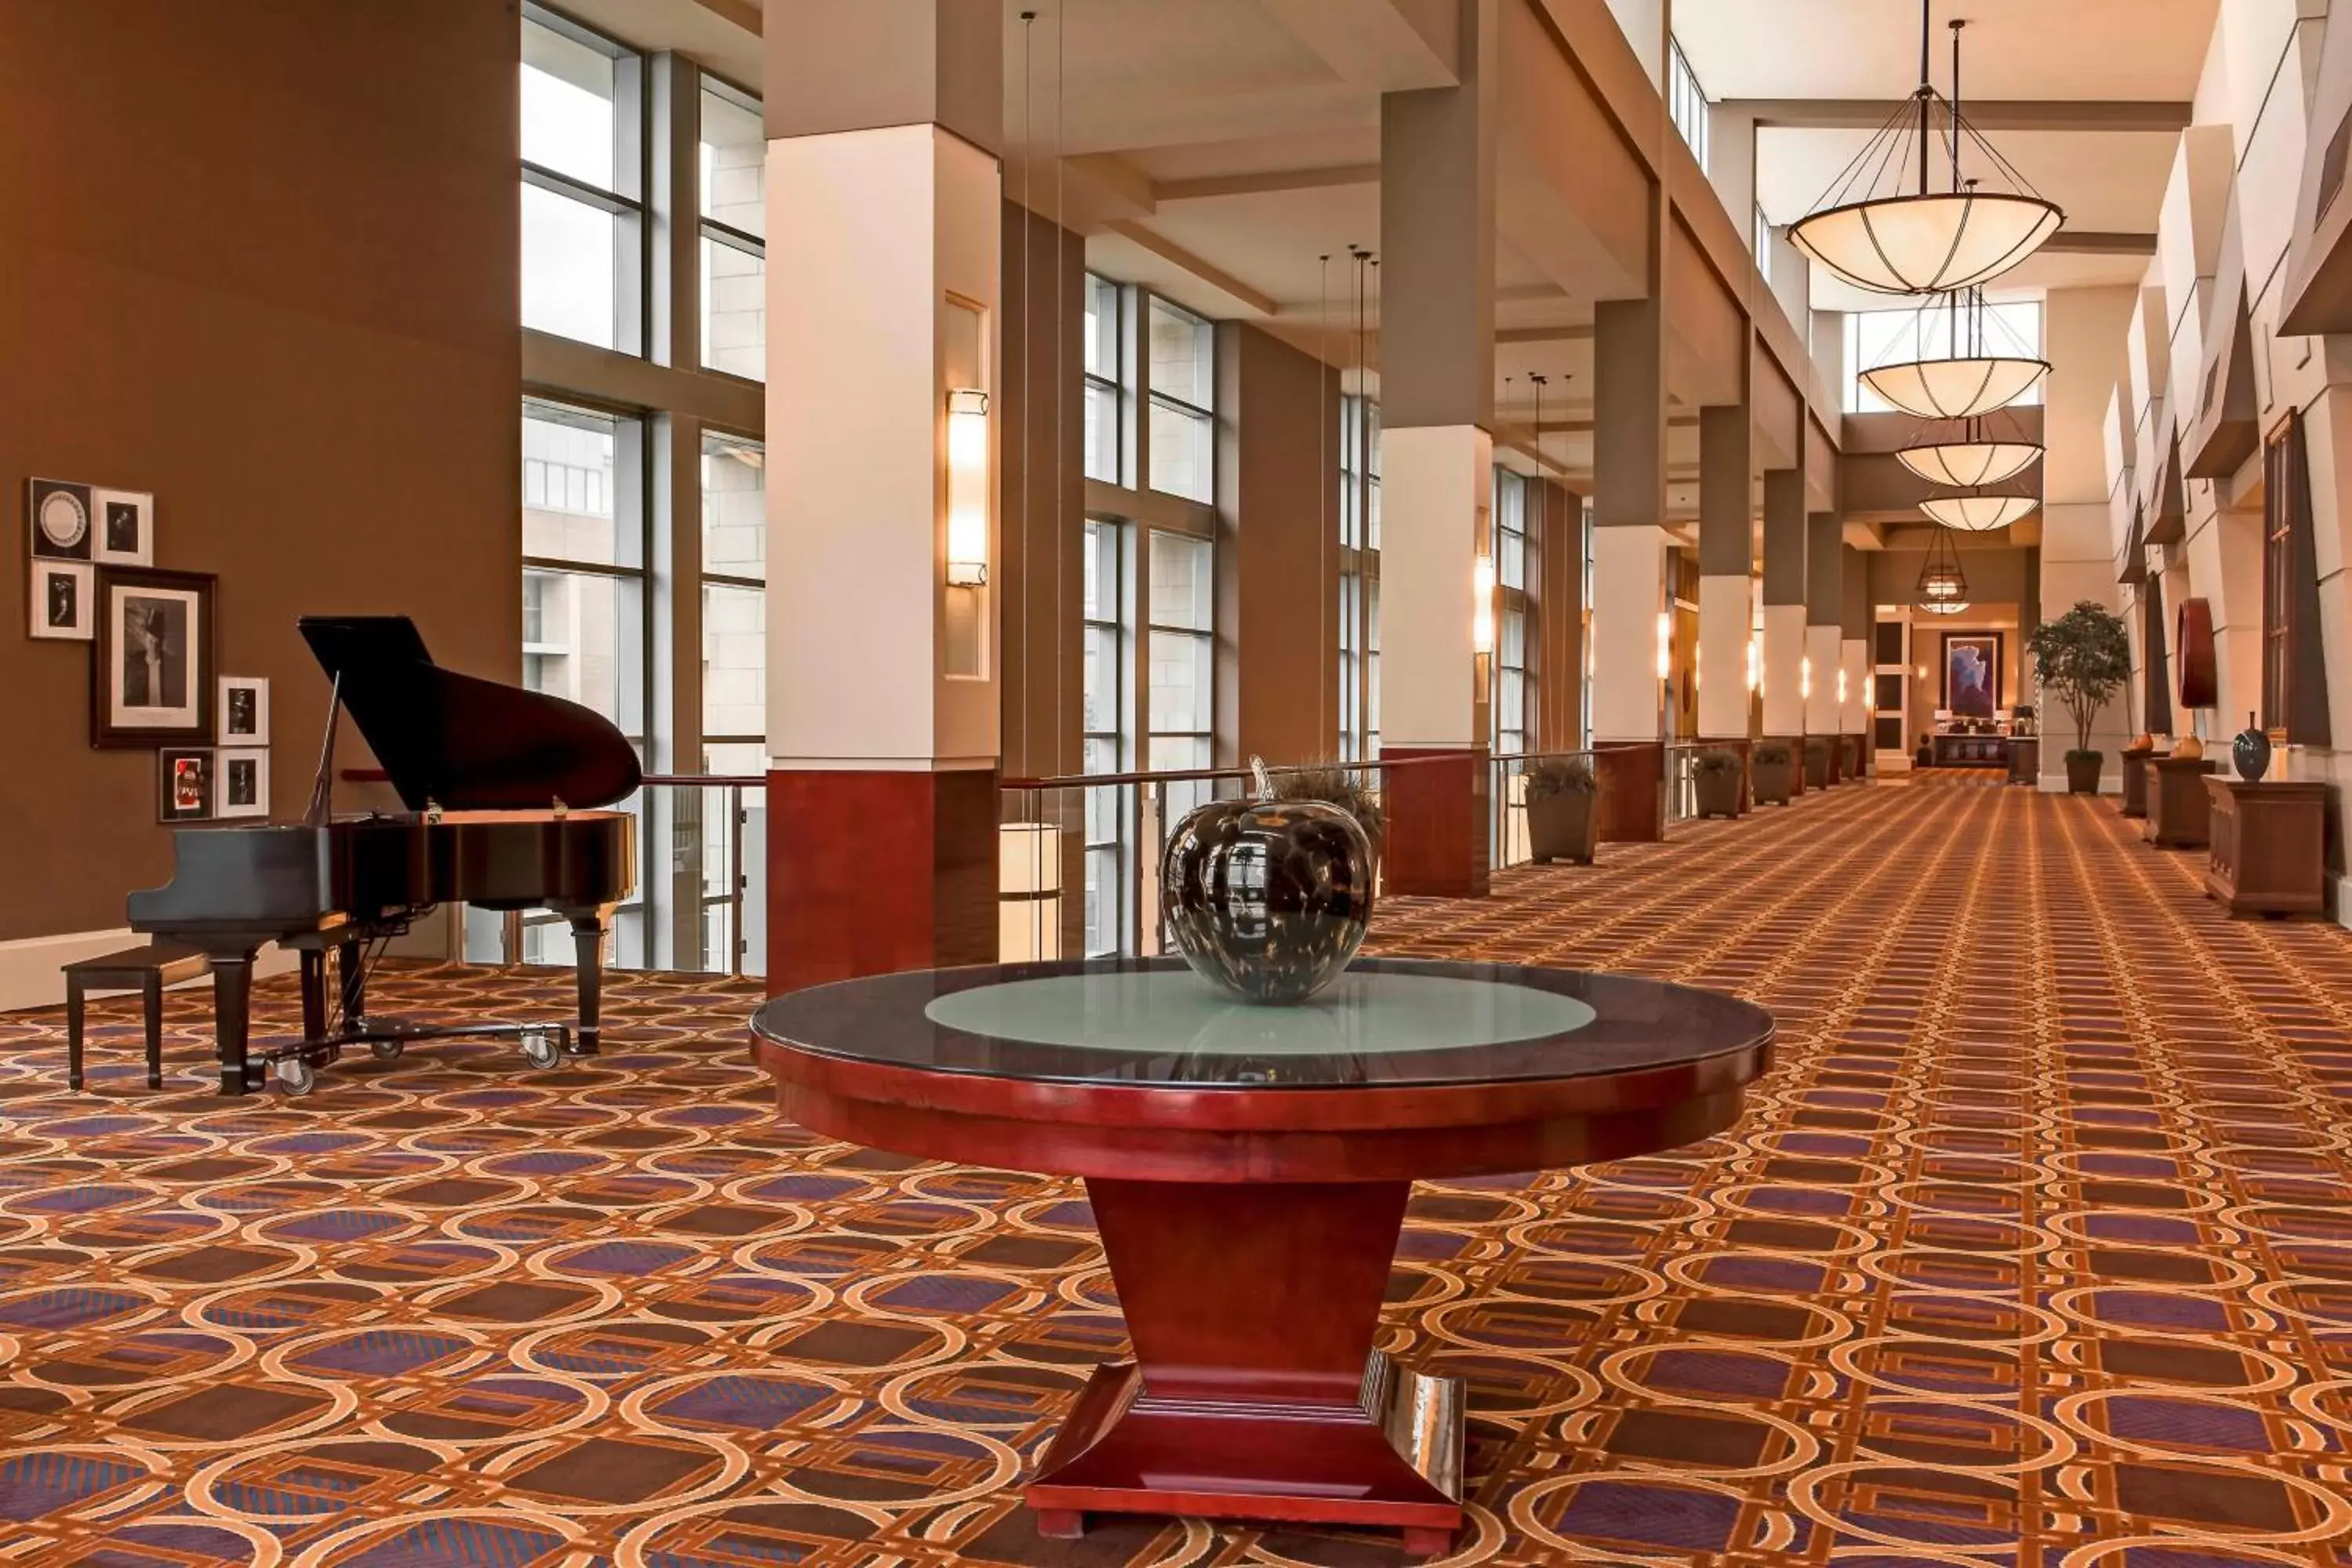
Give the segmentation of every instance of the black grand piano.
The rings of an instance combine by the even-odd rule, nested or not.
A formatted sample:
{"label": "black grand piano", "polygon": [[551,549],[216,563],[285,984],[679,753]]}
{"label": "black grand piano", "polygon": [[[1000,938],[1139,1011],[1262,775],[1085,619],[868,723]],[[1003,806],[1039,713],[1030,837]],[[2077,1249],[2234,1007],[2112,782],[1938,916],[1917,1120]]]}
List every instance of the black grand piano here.
{"label": "black grand piano", "polygon": [[[166,886],[129,895],[131,928],[201,949],[214,963],[222,1093],[237,1096],[260,1086],[271,1070],[290,1092],[307,1092],[319,1068],[359,1043],[389,1058],[413,1040],[451,1036],[514,1037],[537,1067],[598,1048],[602,946],[611,912],[635,887],[635,817],[597,808],[625,798],[641,784],[641,765],[625,735],[603,716],[572,702],[445,669],[436,665],[407,617],[304,617],[299,629],[334,686],[310,807],[303,823],[181,827],[174,832],[175,874]],[[574,1024],[481,1022],[426,1029],[369,1018],[365,984],[375,951],[433,907],[447,901],[502,910],[548,908],[569,921],[575,941],[578,1016]],[[303,1038],[251,1059],[247,1047],[251,969],[259,948],[273,941],[299,952],[303,988]],[[333,817],[329,807],[336,725],[346,710],[376,755],[406,811]],[[331,1000],[326,976],[331,953],[339,983]]]}

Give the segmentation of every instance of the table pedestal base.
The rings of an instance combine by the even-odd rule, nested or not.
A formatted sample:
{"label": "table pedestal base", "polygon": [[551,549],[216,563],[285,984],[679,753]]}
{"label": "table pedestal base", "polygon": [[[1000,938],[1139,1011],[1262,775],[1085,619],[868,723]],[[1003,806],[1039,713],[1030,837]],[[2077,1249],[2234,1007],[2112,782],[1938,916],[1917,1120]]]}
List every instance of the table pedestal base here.
{"label": "table pedestal base", "polygon": [[1410,1553],[1444,1551],[1462,1521],[1463,1394],[1459,1381],[1403,1371],[1370,1346],[1410,1187],[1405,1182],[1235,1185],[1094,1180],[1087,1184],[1138,1360],[1097,1369],[1025,1492],[1044,1535],[1076,1536],[1088,1511],[1158,1513],[1400,1528]]}

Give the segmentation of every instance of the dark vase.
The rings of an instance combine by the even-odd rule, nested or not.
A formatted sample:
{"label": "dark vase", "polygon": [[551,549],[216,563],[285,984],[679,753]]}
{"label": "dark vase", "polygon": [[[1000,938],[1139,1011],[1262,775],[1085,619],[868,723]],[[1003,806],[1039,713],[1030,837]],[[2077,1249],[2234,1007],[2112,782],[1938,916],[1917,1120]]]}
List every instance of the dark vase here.
{"label": "dark vase", "polygon": [[1368,836],[1353,816],[1336,806],[1315,801],[1225,801],[1210,803],[1187,815],[1172,830],[1162,859],[1160,904],[1164,922],[1192,969],[1247,1002],[1275,1005],[1302,1003],[1343,973],[1365,936],[1373,902],[1373,854]]}
{"label": "dark vase", "polygon": [[2273,748],[2269,738],[2258,726],[2255,713],[2249,712],[2249,726],[2234,739],[2232,745],[2233,763],[2242,779],[2249,783],[2259,781],[2266,772],[2273,755]]}

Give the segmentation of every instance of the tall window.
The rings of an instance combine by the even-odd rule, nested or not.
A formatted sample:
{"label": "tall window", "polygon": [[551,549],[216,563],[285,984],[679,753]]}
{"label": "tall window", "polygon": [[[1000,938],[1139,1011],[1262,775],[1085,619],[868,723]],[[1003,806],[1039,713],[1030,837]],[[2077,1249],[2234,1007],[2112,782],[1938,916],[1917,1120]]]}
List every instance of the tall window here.
{"label": "tall window", "polygon": [[[1083,557],[1082,771],[1092,775],[1120,772],[1124,725],[1120,548],[1123,528],[1112,521],[1090,520],[1085,524]],[[1125,907],[1123,789],[1115,786],[1087,789],[1085,800],[1085,952],[1091,957],[1118,951]]]}
{"label": "tall window", "polygon": [[[1148,768],[1155,771],[1206,768],[1210,765],[1213,704],[1213,545],[1209,540],[1153,529],[1150,533]],[[1189,785],[1169,791],[1171,818],[1206,796],[1203,788]]]}
{"label": "tall window", "polygon": [[1206,321],[1155,298],[1149,301],[1150,468],[1149,489],[1205,503],[1213,501],[1214,397],[1213,331]]}
{"label": "tall window", "polygon": [[1756,264],[1768,288],[1772,281],[1773,227],[1763,208],[1758,204],[1753,207],[1751,237]]}
{"label": "tall window", "polygon": [[1528,530],[1530,500],[1536,487],[1517,472],[1499,468],[1494,471],[1494,519],[1497,594],[1495,682],[1492,695],[1491,743],[1500,754],[1520,753],[1528,750],[1528,718],[1534,699],[1529,631],[1535,606],[1527,590],[1532,565]]}
{"label": "tall window", "polygon": [[1085,477],[1115,485],[1123,483],[1122,453],[1121,289],[1118,284],[1090,273],[1085,279],[1083,357]]}
{"label": "tall window", "polygon": [[1340,409],[1339,582],[1339,747],[1343,761],[1371,760],[1379,754],[1380,472],[1379,468],[1379,405],[1359,395],[1343,397]]}
{"label": "tall window", "polygon": [[1670,39],[1667,102],[1672,121],[1694,154],[1703,172],[1708,163],[1708,99],[1700,86],[1678,41]]}
{"label": "tall window", "polygon": [[[546,402],[529,401],[522,412],[522,685],[588,707],[614,721],[643,755],[646,740],[646,527],[640,486],[627,482],[642,432],[636,422]],[[526,922],[525,961],[570,963],[570,931],[553,916],[540,914]],[[642,964],[646,949],[642,901],[625,907],[615,921],[615,963]],[[499,921],[497,915],[469,910],[469,948]],[[634,797],[622,809],[639,809]]]}
{"label": "tall window", "polygon": [[[1854,374],[1846,377],[1845,413],[1885,412],[1893,407],[1868,389],[1858,374],[1883,364],[1952,356],[1955,325],[1958,328],[1961,353],[1979,352],[1989,356],[2036,358],[2042,356],[2042,307],[2039,300],[1991,301],[1983,306],[1981,340],[1972,347],[1969,313],[1937,303],[1923,307],[1851,312],[1845,317],[1846,363]],[[2030,406],[2042,401],[2040,382],[2017,402]]]}
{"label": "tall window", "polygon": [[764,453],[758,444],[721,436],[705,435],[701,461],[702,538],[702,731],[704,771],[724,774],[755,773],[765,771],[766,685]]}
{"label": "tall window", "polygon": [[642,142],[638,134],[640,58],[608,38],[533,6],[527,7],[521,31],[520,108],[521,184],[521,319],[524,326],[633,353],[640,351],[642,308],[635,261],[644,216]]}
{"label": "tall window", "polygon": [[1582,650],[1580,749],[1590,749],[1591,745],[1597,664],[1593,638],[1593,608],[1596,571],[1596,535],[1592,506],[1589,499],[1582,502],[1580,529],[1581,562],[1580,591],[1581,620],[1580,645]]}
{"label": "tall window", "polygon": [[707,76],[700,94],[699,159],[701,363],[708,368],[764,381],[765,356],[764,238],[764,170],[766,142],[760,101]]}
{"label": "tall window", "polygon": [[2332,743],[2326,666],[2322,658],[2316,532],[2303,415],[2295,410],[2272,437],[2264,451],[2263,724],[2293,744],[2325,747]]}

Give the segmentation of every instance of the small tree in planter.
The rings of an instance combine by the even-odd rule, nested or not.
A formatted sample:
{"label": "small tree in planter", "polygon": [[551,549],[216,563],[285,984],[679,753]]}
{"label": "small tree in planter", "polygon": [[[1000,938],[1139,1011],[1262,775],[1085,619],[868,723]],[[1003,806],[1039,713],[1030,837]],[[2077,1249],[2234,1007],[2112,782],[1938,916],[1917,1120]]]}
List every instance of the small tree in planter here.
{"label": "small tree in planter", "polygon": [[1755,804],[1789,805],[1793,788],[1795,764],[1791,748],[1784,742],[1760,742],[1752,748],[1750,779]]}
{"label": "small tree in planter", "polygon": [[2074,721],[2077,745],[2064,754],[2069,793],[2096,793],[2105,755],[2090,747],[2090,736],[2098,713],[2124,686],[2130,674],[2130,651],[2126,624],[2121,617],[2093,601],[2084,600],[2059,617],[2038,625],[2026,641],[2034,658],[2037,682],[2043,694],[2056,697]]}
{"label": "small tree in planter", "polygon": [[1527,771],[1526,804],[1531,858],[1539,865],[1562,858],[1591,864],[1595,852],[1597,782],[1590,763],[1580,758],[1547,757],[1535,761]]}
{"label": "small tree in planter", "polygon": [[1694,760],[1693,772],[1696,813],[1700,817],[1738,816],[1741,779],[1741,767],[1739,754],[1727,749],[1713,748],[1700,752]]}

